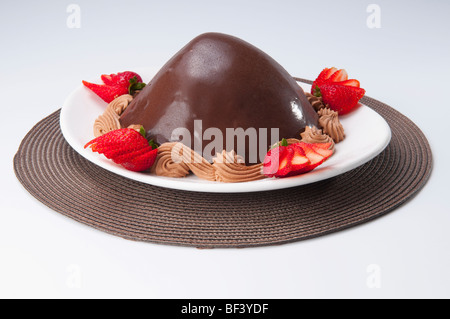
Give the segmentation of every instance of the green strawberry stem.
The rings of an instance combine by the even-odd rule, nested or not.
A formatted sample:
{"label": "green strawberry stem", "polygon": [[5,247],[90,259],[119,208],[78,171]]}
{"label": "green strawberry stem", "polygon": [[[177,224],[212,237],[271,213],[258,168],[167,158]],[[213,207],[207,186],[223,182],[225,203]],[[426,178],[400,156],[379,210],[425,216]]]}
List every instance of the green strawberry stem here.
{"label": "green strawberry stem", "polygon": [[146,138],[146,132],[143,126],[141,124],[139,131],[140,134],[145,138]]}
{"label": "green strawberry stem", "polygon": [[[148,141],[148,145],[152,147],[153,150],[159,147],[159,145],[152,139]],[[146,134],[147,136],[144,126],[141,125],[139,131],[140,134],[145,138],[146,138]]]}
{"label": "green strawberry stem", "polygon": [[313,93],[313,95],[317,97],[321,97],[322,95],[319,87],[317,86],[315,86]]}
{"label": "green strawberry stem", "polygon": [[158,148],[159,147],[157,143],[153,141],[155,140],[151,139],[148,143],[152,148],[153,150]]}
{"label": "green strawberry stem", "polygon": [[142,90],[146,85],[146,84],[142,82],[138,82],[138,80],[137,76],[135,76],[129,80],[129,84],[130,82],[128,89],[129,94],[132,95],[137,91]]}
{"label": "green strawberry stem", "polygon": [[286,139],[284,137],[282,140],[272,145],[269,150],[272,150],[280,146],[288,146],[288,143]]}

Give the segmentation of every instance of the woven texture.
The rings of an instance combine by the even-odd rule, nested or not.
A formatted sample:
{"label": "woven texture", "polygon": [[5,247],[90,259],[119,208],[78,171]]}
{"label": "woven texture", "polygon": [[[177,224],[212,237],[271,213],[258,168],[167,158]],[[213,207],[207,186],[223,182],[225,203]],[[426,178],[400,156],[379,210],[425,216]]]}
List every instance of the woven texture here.
{"label": "woven texture", "polygon": [[37,123],[24,138],[14,159],[14,167],[17,178],[32,195],[52,209],[75,220],[105,232],[131,240],[204,248],[233,247],[252,247],[286,243],[320,236],[345,229],[374,219],[391,211],[413,196],[425,185],[432,168],[432,154],[426,138],[417,126],[407,118],[389,106],[369,97],[364,97],[362,102],[375,110],[386,119],[392,130],[392,141],[381,154],[369,162],[349,172],[327,180],[295,188],[255,193],[224,194],[188,192],[157,187],[130,180],[105,170],[86,160],[72,149],[62,136],[59,125],[59,110]]}

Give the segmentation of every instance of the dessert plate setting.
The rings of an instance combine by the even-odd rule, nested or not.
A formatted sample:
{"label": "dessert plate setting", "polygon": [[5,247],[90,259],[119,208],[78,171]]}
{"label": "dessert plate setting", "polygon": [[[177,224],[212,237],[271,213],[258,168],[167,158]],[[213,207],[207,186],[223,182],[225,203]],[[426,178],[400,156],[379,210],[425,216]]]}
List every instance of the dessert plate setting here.
{"label": "dessert plate setting", "polygon": [[[60,131],[69,115],[58,110],[40,121],[24,137],[14,158],[14,170],[18,179],[29,193],[52,209],[74,220],[110,234],[135,241],[204,248],[240,248],[273,245],[308,239],[343,230],[375,219],[390,212],[412,197],[426,184],[432,169],[432,154],[427,139],[418,127],[406,117],[388,105],[366,96],[361,100],[362,104],[353,114],[341,118],[344,125],[355,122],[355,128],[346,130],[348,134],[358,131],[359,120],[365,116],[371,121],[364,127],[386,127],[385,120],[390,128],[383,140],[373,136],[377,149],[370,145],[346,150],[345,139],[336,151],[335,157],[356,156],[365,150],[365,156],[342,167],[331,161],[332,157],[322,167],[303,176],[281,179],[269,179],[259,182],[220,184],[189,177],[181,179],[185,184],[180,186],[180,179],[169,179],[135,173],[143,179],[151,177],[156,184],[173,186],[157,187],[145,179],[144,184],[131,174],[112,165],[105,159],[83,151],[84,136],[79,136],[79,145],[72,141],[73,148]],[[84,132],[93,126],[88,121],[81,121],[78,130]],[[220,192],[216,187],[230,187],[231,191],[227,193]],[[87,94],[87,100],[98,106],[97,100]],[[328,171],[327,176],[314,176],[321,173],[323,168]],[[186,187],[190,190],[201,189],[209,191],[183,191],[181,187]],[[79,96],[77,89],[67,101]],[[77,112],[72,108],[65,108],[64,112]],[[244,189],[243,185],[251,185],[251,191]],[[299,181],[309,175],[310,181]],[[273,190],[254,192],[258,189]],[[234,187],[241,187],[238,193]],[[90,115],[93,119],[98,112]]]}
{"label": "dessert plate setting", "polygon": [[[30,194],[52,209],[74,220],[119,237],[137,241],[206,248],[254,247],[286,243],[321,236],[367,222],[390,212],[412,197],[426,184],[432,169],[432,152],[426,137],[413,122],[393,108],[368,96],[362,96],[358,80],[348,78],[344,69],[325,68],[314,82],[292,77],[268,56],[238,39],[225,35],[205,34],[190,42],[199,44],[193,52],[221,62],[228,73],[216,72],[217,63],[206,63],[212,70],[195,67],[198,55],[191,55],[190,45],[179,51],[189,57],[183,73],[165,72],[144,68],[135,70],[143,82],[134,77],[124,82],[114,74],[100,76],[110,93],[107,98],[98,91],[90,89],[80,84],[68,97],[61,108],[40,121],[24,137],[14,158],[14,170],[18,179]],[[212,83],[227,83],[239,77],[234,90],[217,91],[203,90],[203,84],[196,87],[194,100],[189,94],[175,101],[192,102],[195,112],[189,112],[185,119],[206,110],[216,122],[216,101],[235,101],[226,95],[216,99],[217,92],[239,95],[239,101],[253,110],[242,116],[243,122],[238,127],[280,127],[280,138],[291,138],[301,128],[321,123],[316,121],[306,122],[313,113],[303,113],[290,102],[301,93],[295,81],[308,93],[314,85],[314,91],[329,107],[340,110],[339,119],[345,132],[345,139],[335,144],[333,155],[324,162],[317,160],[307,158],[307,146],[296,143],[286,146],[287,141],[267,152],[266,159],[273,153],[281,154],[275,177],[237,183],[215,182],[192,175],[177,178],[163,177],[146,171],[154,162],[156,152],[144,136],[155,137],[155,142],[164,145],[170,134],[158,141],[161,131],[173,132],[180,118],[177,104],[172,114],[167,107],[175,103],[170,97],[191,88],[204,77],[214,76]],[[126,133],[137,137],[133,140],[122,136],[104,139],[121,159],[116,161],[106,158],[105,148],[85,149],[85,145],[94,139],[94,123],[112,100],[126,92],[133,94],[133,86],[147,83],[152,82],[142,90],[120,116],[124,121],[117,126],[141,125],[139,132],[129,129],[112,131],[104,134]],[[270,74],[279,76],[254,78],[252,73],[241,71],[254,61],[261,61]],[[252,117],[257,112],[270,116],[280,104],[284,108],[262,125],[259,118]],[[169,91],[166,82],[158,81],[160,74],[179,75]],[[228,121],[235,123],[234,113],[225,108],[221,113],[226,119],[220,129],[226,131]],[[151,96],[161,88],[169,97],[156,99]],[[237,51],[223,57],[222,45],[225,41],[225,47]],[[143,132],[142,127],[158,131],[155,135]],[[235,64],[228,63],[231,56],[239,56]],[[312,105],[304,104],[301,110],[314,110]],[[186,61],[172,58],[167,69],[176,61]],[[137,109],[144,112],[137,113],[136,124],[133,113]],[[307,170],[300,164],[311,165],[312,171]],[[242,52],[250,57],[243,63]],[[243,91],[253,95],[249,101]],[[216,50],[211,49],[211,43],[218,44]],[[269,78],[270,85],[260,85]],[[289,177],[291,172],[303,174]],[[211,37],[222,41],[209,42]],[[137,140],[141,141],[136,151]],[[213,180],[220,180],[215,174]]]}
{"label": "dessert plate setting", "polygon": [[[96,118],[104,112],[106,105],[98,96],[80,84],[68,97],[61,108],[60,117],[60,128],[65,139],[74,150],[89,161],[109,171],[130,179],[155,186],[188,191],[219,193],[238,193],[275,190],[309,184],[331,178],[349,171],[369,161],[382,152],[389,143],[391,138],[391,130],[384,118],[371,108],[363,103],[356,109],[347,115],[340,116],[340,120],[345,130],[346,136],[345,140],[335,145],[335,153],[319,167],[309,173],[285,178],[266,178],[261,180],[238,183],[226,183],[209,181],[201,179],[192,174],[183,178],[176,178],[157,176],[149,172],[136,172],[130,171],[98,154],[84,148],[85,144],[94,138],[93,131],[93,124]],[[153,76],[156,71],[146,68],[136,70],[147,83]],[[305,92],[309,92],[311,88],[310,84],[298,82]]]}
{"label": "dessert plate setting", "polygon": [[432,171],[432,153],[426,137],[414,123],[390,106],[366,96],[361,101],[382,116],[391,128],[391,139],[385,150],[366,163],[336,177],[297,187],[261,192],[221,193],[184,191],[145,184],[116,174],[95,164],[79,154],[69,145],[61,132],[60,125],[61,110],[56,111],[36,124],[24,137],[14,158],[14,170],[18,179],[28,192],[48,207],[72,219],[101,231],[130,240],[173,245],[207,248],[239,248],[275,245],[313,238],[342,230],[373,220],[390,212],[411,198],[424,187]]}

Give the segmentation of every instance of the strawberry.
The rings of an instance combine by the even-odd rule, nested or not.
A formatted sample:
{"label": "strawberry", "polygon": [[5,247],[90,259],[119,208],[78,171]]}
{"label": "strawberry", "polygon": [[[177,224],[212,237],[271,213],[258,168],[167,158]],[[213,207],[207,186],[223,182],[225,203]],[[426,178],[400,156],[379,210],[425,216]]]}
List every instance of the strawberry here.
{"label": "strawberry", "polygon": [[318,142],[314,144],[301,142],[296,145],[296,146],[304,150],[305,155],[309,160],[310,163],[299,171],[295,172],[298,174],[308,172],[320,165],[333,154],[333,150],[324,149],[323,146],[317,146]]}
{"label": "strawberry", "polygon": [[143,171],[149,169],[153,164],[156,158],[157,152],[157,148],[153,148],[153,141],[148,142],[145,136],[145,130],[141,129],[140,132],[133,129],[124,128],[122,129],[114,130],[96,138],[87,143],[84,148],[90,147],[93,151],[103,155],[109,159],[129,170],[136,171]]}
{"label": "strawberry", "polygon": [[282,142],[281,145],[269,150],[263,164],[263,173],[269,177],[285,177],[294,176],[308,172],[320,165],[332,155],[333,151],[328,149],[332,143],[307,143],[301,142],[289,145]]}
{"label": "strawberry", "polygon": [[360,82],[358,80],[354,79],[349,79],[351,80],[348,80],[337,82],[341,85],[357,87],[359,88],[360,86]]}
{"label": "strawberry", "polygon": [[[332,144],[331,142],[326,142],[328,143],[308,143],[309,145],[310,146],[314,148],[314,150],[319,150],[323,149],[325,150],[329,150]],[[306,142],[301,142],[304,143]]]}
{"label": "strawberry", "polygon": [[[345,71],[345,74],[342,72],[346,70],[338,70],[337,68],[333,67],[331,68],[327,68],[323,69],[312,85],[311,93],[314,94],[314,89],[324,83],[328,82],[334,76],[335,78],[339,78],[341,82],[348,79],[344,77],[348,74]],[[339,74],[335,75],[333,75],[337,73]]]}
{"label": "strawberry", "polygon": [[107,152],[111,152],[121,147],[125,146],[129,148],[135,147],[137,149],[144,148],[142,147],[149,145],[143,134],[136,131],[132,129],[126,129],[122,129],[114,130],[106,134],[100,136],[92,140],[85,145],[85,149],[90,145],[92,150],[101,154]]}
{"label": "strawberry", "polygon": [[107,103],[111,102],[115,99],[120,96],[128,93],[128,87],[118,86],[112,86],[102,85],[91,83],[84,81],[82,81],[82,83],[96,94],[103,100]]}
{"label": "strawberry", "polygon": [[332,143],[309,143],[309,146],[317,153],[318,153],[324,157],[324,161],[325,160],[328,158],[333,154],[333,150],[330,150],[329,147],[330,147]]}
{"label": "strawberry", "polygon": [[318,84],[325,82],[337,71],[338,71],[338,69],[334,67],[330,68],[324,68],[316,79],[315,82]]}
{"label": "strawberry", "polygon": [[141,90],[145,85],[145,83],[142,83],[142,79],[140,75],[134,72],[127,71],[125,72],[120,72],[116,74],[104,75],[106,74],[101,75],[101,79],[104,84],[98,84],[92,83],[85,81],[81,81],[85,86],[91,90],[107,103],[109,103],[119,96],[126,94],[133,95],[137,91]]}
{"label": "strawberry", "polygon": [[299,174],[303,172],[303,171],[306,167],[310,166],[310,159],[307,157],[305,152],[303,148],[299,146],[299,142],[295,144],[291,144],[291,148],[295,149],[294,150],[294,155],[291,161],[291,171],[285,176],[294,176]]}
{"label": "strawberry", "polygon": [[321,72],[312,85],[311,94],[322,98],[323,103],[328,105],[332,110],[337,111],[340,115],[348,113],[356,107],[359,100],[365,95],[365,90],[360,87],[360,82],[355,79],[348,79],[348,73],[343,69],[339,69],[332,67],[334,68],[326,68]]}
{"label": "strawberry", "polygon": [[282,145],[269,150],[266,156],[263,165],[263,172],[266,176],[271,177],[282,177],[288,174],[291,170],[291,163],[294,153],[293,149],[287,146]]}
{"label": "strawberry", "polygon": [[328,104],[329,107],[340,115],[347,114],[357,106],[359,101],[365,94],[365,90],[361,88],[353,86],[341,85],[339,81],[335,83],[322,84],[316,93],[316,96],[322,96],[323,103]]}
{"label": "strawberry", "polygon": [[348,80],[348,75],[346,71],[347,70],[341,69],[333,73],[326,82],[339,82]]}
{"label": "strawberry", "polygon": [[131,150],[128,152],[124,152],[122,151],[119,155],[119,153],[112,156],[112,160],[117,164],[123,164],[129,161],[134,158],[139,156],[152,150],[152,147],[149,145],[142,147],[136,150]]}
{"label": "strawberry", "polygon": [[121,165],[128,170],[139,172],[140,171],[146,170],[151,167],[154,163],[156,158],[157,153],[157,149],[153,150],[150,150],[130,159],[123,163]]}
{"label": "strawberry", "polygon": [[130,80],[135,76],[138,82],[142,82],[142,79],[140,75],[134,72],[130,71],[126,71],[124,72],[120,72],[116,74],[105,75],[105,74],[101,75],[102,80],[105,85],[114,86],[114,85],[125,86],[129,85]]}

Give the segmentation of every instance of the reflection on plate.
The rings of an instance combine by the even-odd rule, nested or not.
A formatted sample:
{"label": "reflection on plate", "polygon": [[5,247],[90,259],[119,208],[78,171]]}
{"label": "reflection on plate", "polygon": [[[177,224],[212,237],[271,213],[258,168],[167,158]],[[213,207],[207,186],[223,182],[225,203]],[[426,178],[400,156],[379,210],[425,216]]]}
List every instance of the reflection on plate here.
{"label": "reflection on plate", "polygon": [[[391,131],[386,121],[377,113],[368,107],[363,105],[351,113],[339,118],[345,130],[346,138],[335,146],[335,154],[319,167],[309,173],[293,177],[278,179],[273,178],[243,183],[222,183],[203,180],[193,175],[182,178],[175,178],[161,177],[148,173],[129,171],[107,159],[102,155],[93,152],[89,149],[84,149],[84,145],[93,138],[93,124],[95,120],[106,109],[106,103],[80,84],[66,100],[61,110],[60,125],[64,137],[74,150],[93,163],[107,170],[128,178],[141,182],[157,186],[189,191],[208,192],[227,192],[231,193],[240,192],[268,191],[308,184],[333,177],[360,166],[376,156],[388,145],[391,137]],[[143,78],[144,82],[148,82],[155,73],[149,70],[136,70]],[[301,84],[305,91],[309,91],[310,85]]]}

